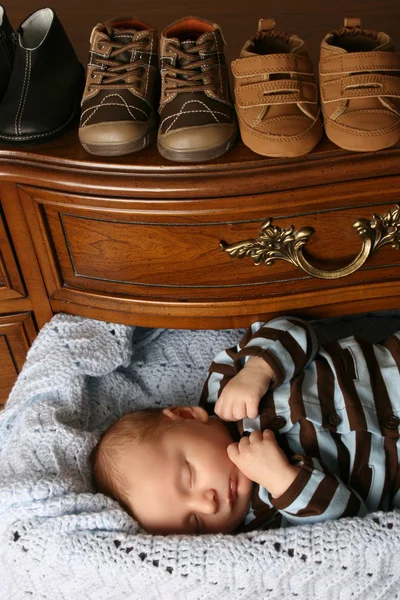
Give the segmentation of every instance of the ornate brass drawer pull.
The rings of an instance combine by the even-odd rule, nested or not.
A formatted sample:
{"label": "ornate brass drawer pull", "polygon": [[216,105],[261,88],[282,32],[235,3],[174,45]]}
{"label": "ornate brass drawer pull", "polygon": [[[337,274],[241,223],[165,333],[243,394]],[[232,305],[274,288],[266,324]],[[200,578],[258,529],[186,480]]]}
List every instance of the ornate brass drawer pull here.
{"label": "ornate brass drawer pull", "polygon": [[362,239],[362,249],[352,262],[341,269],[335,270],[325,270],[316,268],[307,261],[303,254],[303,248],[314,231],[313,227],[305,227],[295,230],[293,226],[283,229],[277,226],[271,226],[272,218],[267,219],[262,225],[259,238],[246,240],[228,245],[225,241],[220,242],[220,247],[232,257],[242,258],[247,256],[251,257],[256,265],[263,263],[267,266],[273,265],[274,260],[281,259],[299,267],[308,274],[314,277],[331,280],[344,277],[358,270],[365,262],[370,255],[384,245],[389,244],[396,250],[400,248],[400,205],[397,206],[384,215],[373,215],[371,222],[363,217],[352,224]]}

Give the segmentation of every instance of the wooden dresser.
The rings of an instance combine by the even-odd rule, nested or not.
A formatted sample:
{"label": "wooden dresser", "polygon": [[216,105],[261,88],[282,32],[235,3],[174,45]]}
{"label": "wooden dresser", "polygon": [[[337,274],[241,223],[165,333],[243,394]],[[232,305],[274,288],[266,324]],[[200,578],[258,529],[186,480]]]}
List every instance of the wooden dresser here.
{"label": "wooden dresser", "polygon": [[[271,159],[256,155],[239,142],[228,154],[211,163],[184,165],[168,162],[160,157],[155,145],[142,152],[116,159],[92,157],[79,145],[76,128],[57,141],[33,147],[0,147],[0,404],[5,401],[38,329],[58,311],[121,323],[154,327],[189,328],[226,328],[247,326],[251,321],[277,314],[296,314],[311,317],[322,317],[399,307],[400,283],[400,181],[400,147],[373,153],[352,153],[341,150],[324,138],[314,152],[299,159]],[[77,34],[79,52],[83,55],[83,38],[87,55],[89,30],[100,19],[129,13],[128,2],[119,2],[111,14],[92,14],[88,32],[82,25]],[[255,7],[246,36],[254,34],[260,8]],[[13,20],[14,27],[36,6],[28,8],[22,15],[21,2]],[[53,6],[74,42],[67,19],[55,1]],[[171,14],[169,19],[159,12],[156,17],[166,24],[182,15]],[[68,19],[77,18],[78,2],[74,2]],[[326,31],[336,26],[338,10]],[[242,34],[236,46],[240,47],[246,38]],[[223,25],[223,16],[215,19]]]}

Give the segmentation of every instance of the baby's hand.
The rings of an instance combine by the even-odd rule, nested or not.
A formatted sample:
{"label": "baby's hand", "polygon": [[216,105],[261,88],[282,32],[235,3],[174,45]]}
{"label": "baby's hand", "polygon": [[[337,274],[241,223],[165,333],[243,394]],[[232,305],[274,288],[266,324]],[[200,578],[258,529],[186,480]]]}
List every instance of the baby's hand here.
{"label": "baby's hand", "polygon": [[267,429],[262,432],[254,431],[249,436],[245,436],[240,439],[239,443],[232,443],[227,448],[227,452],[230,459],[246,477],[264,487],[270,492],[273,497],[279,497],[286,491],[297,476],[299,468],[291,464],[286,456],[276,441],[274,433]]}
{"label": "baby's hand", "polygon": [[225,421],[237,421],[246,417],[255,419],[258,415],[258,407],[261,399],[269,388],[273,375],[272,369],[269,366],[262,358],[256,357],[251,357],[243,368],[226,385],[220,395],[215,405],[214,410],[215,414]]}

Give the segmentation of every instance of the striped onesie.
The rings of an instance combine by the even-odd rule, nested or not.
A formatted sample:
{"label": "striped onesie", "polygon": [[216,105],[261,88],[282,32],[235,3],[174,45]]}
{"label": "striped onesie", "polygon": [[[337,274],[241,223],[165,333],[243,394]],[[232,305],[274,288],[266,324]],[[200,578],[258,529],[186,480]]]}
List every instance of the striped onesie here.
{"label": "striped onesie", "polygon": [[290,317],[278,317],[266,323],[256,322],[248,329],[239,344],[218,354],[212,363],[202,393],[200,403],[209,415],[214,415],[214,405],[227,382],[240,370],[251,356],[261,356],[274,371],[274,382],[259,404],[259,417],[228,424],[235,441],[255,430],[273,429],[279,445],[293,464],[301,467],[295,480],[282,496],[274,499],[264,487],[254,483],[249,510],[244,520],[234,533],[312,523],[349,516],[362,516],[372,511],[400,508],[400,448],[399,435],[400,411],[400,331],[377,345],[353,336],[319,347],[315,333],[305,321]]}

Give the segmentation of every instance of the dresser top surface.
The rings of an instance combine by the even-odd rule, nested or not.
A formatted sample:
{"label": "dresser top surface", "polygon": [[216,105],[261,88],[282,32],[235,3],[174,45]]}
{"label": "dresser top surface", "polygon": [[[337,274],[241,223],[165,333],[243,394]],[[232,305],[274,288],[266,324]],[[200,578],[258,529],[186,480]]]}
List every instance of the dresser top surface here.
{"label": "dresser top surface", "polygon": [[[304,157],[288,159],[266,157],[255,154],[240,141],[227,153],[218,159],[204,163],[184,164],[170,162],[160,156],[155,143],[143,151],[119,157],[98,157],[88,154],[79,143],[76,125],[70,132],[54,141],[34,146],[20,146],[0,145],[0,177],[24,182],[56,187],[61,175],[76,182],[100,177],[100,188],[119,188],[122,184],[116,182],[123,178],[128,189],[149,190],[154,194],[161,189],[177,189],[178,193],[188,193],[193,186],[189,184],[191,177],[202,189],[200,196],[212,193],[224,196],[227,176],[236,181],[242,180],[241,189],[248,185],[248,194],[276,188],[286,189],[354,179],[400,173],[400,146],[374,153],[352,153],[340,149],[324,137],[315,150]],[[300,5],[292,0],[283,0],[274,8],[273,15],[279,29],[300,35],[306,41],[317,72],[320,43],[326,33],[341,26],[345,16],[360,16],[365,27],[374,27],[389,34],[400,50],[400,3],[396,0],[338,0],[334,3],[310,0]],[[118,15],[130,15],[133,7],[128,0],[115,0],[112,5],[104,0],[71,0],[67,3],[63,0],[53,0],[52,6],[63,24],[83,66],[87,64],[91,29],[98,23]],[[229,62],[237,57],[245,41],[255,34],[259,17],[267,17],[264,3],[256,0],[243,10],[243,3],[236,0],[230,1],[228,13],[225,0],[203,0],[200,15],[219,24],[227,41],[226,54]],[[161,0],[155,0],[151,5],[143,6],[133,16],[142,20],[160,31],[177,18],[190,14],[199,14],[199,4],[193,0],[166,4]],[[36,0],[22,0],[7,8],[7,15],[15,29],[31,13],[38,9]],[[144,183],[136,186],[126,181],[129,175],[138,176]],[[205,183],[206,178],[215,177],[213,189]]]}

